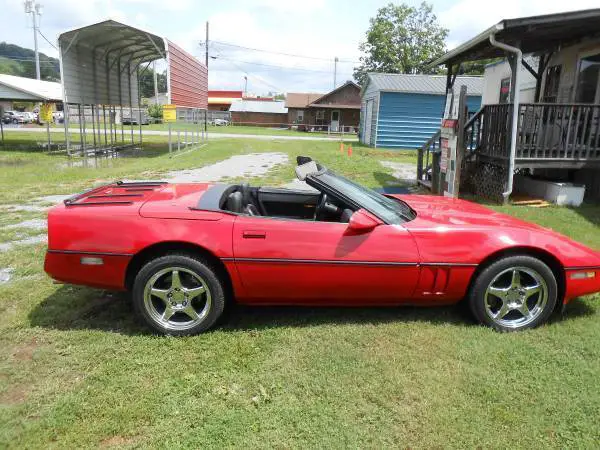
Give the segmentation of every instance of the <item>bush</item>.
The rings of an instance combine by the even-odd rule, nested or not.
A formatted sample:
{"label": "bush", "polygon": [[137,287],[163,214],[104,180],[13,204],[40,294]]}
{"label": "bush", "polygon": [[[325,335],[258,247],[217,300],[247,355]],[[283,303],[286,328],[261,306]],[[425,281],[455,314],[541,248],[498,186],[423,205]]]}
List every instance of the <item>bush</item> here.
{"label": "bush", "polygon": [[148,115],[153,118],[156,119],[162,119],[162,115],[163,111],[162,105],[153,104],[148,106]]}

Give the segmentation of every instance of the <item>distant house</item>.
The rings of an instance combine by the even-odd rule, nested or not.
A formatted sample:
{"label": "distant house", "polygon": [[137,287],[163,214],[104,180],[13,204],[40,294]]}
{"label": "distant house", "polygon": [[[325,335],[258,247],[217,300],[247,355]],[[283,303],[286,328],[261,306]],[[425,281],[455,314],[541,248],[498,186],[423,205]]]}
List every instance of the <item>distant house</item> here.
{"label": "distant house", "polygon": [[310,131],[322,131],[329,130],[333,132],[353,132],[357,131],[360,117],[360,86],[350,80],[326,94],[304,93],[288,93],[285,104],[288,108],[288,121],[302,129]]}
{"label": "distant house", "polygon": [[243,91],[219,90],[208,90],[208,109],[214,111],[228,111],[232,103],[243,98]]}
{"label": "distant house", "polygon": [[[446,85],[446,76],[370,73],[362,90],[360,137],[362,143],[375,147],[404,148],[414,148],[422,146],[440,127],[440,119],[445,105]],[[475,112],[480,109],[483,89],[483,77],[459,76],[455,82],[455,86],[467,85],[467,90],[469,111]]]}
{"label": "distant house", "polygon": [[251,100],[246,99],[242,100],[237,100],[232,103],[230,109],[232,123],[237,124],[242,124],[258,126],[284,126],[287,124],[288,110],[285,106],[285,101],[273,101],[271,100],[263,101],[256,99]]}

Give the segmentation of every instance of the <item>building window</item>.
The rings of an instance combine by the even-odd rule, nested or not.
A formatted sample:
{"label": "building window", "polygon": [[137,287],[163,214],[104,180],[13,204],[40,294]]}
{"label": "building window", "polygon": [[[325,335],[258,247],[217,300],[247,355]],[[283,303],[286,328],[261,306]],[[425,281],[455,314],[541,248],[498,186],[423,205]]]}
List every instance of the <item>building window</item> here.
{"label": "building window", "polygon": [[303,122],[304,120],[304,110],[298,110],[297,113],[297,122]]}
{"label": "building window", "polygon": [[500,87],[499,102],[500,104],[507,103],[509,98],[510,90],[510,77],[508,77],[501,80]]}
{"label": "building window", "polygon": [[556,103],[558,96],[560,80],[561,72],[561,65],[550,66],[546,71],[546,74],[544,90],[542,102]]}
{"label": "building window", "polygon": [[324,110],[317,110],[316,113],[316,119],[321,120],[325,119],[324,118]]}
{"label": "building window", "polygon": [[586,56],[580,60],[576,94],[576,103],[595,103],[598,92],[598,87],[600,80],[600,54]]}

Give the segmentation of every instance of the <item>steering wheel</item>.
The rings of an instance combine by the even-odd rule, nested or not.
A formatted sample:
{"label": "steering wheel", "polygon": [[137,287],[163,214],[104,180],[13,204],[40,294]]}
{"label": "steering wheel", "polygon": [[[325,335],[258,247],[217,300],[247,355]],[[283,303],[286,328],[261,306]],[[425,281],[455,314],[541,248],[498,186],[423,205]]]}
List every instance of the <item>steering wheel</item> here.
{"label": "steering wheel", "polygon": [[314,221],[315,220],[320,220],[322,217],[322,213],[324,212],[325,206],[327,203],[328,198],[326,193],[322,193],[318,203],[315,209]]}

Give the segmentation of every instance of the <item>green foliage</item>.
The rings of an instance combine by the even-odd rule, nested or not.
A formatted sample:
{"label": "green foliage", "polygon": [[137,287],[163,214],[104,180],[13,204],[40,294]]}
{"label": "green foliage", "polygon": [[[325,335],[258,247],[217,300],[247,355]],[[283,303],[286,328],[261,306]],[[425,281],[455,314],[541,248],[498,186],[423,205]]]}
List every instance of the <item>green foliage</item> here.
{"label": "green foliage", "polygon": [[[140,75],[139,82],[140,84],[141,96],[147,98],[154,97],[154,83],[153,76],[154,72],[152,68],[149,67],[147,70],[140,69]],[[167,77],[166,72],[161,73],[157,73],[158,92],[161,93],[167,92]]]}
{"label": "green foliage", "polygon": [[490,59],[484,59],[476,61],[463,62],[460,66],[458,73],[460,75],[483,75],[484,73],[485,67],[489,64],[496,62],[500,58],[492,58]]}
{"label": "green foliage", "polygon": [[153,118],[156,119],[161,119],[162,117],[163,108],[162,105],[153,103],[148,106],[148,115]]}
{"label": "green foliage", "polygon": [[[36,74],[35,69],[35,51],[5,42],[0,42],[0,73],[31,78],[35,78]],[[41,80],[60,82],[60,69],[58,59],[49,57],[43,53],[39,53]]]}
{"label": "green foliage", "polygon": [[426,63],[445,53],[445,40],[449,31],[440,25],[431,5],[424,2],[417,8],[403,3],[398,5],[391,3],[379,9],[376,16],[370,19],[370,26],[366,34],[366,41],[361,43],[359,48],[365,55],[360,58],[361,64],[355,68],[354,77],[361,85],[365,82],[367,72],[405,73],[409,74],[420,73],[436,73],[437,69],[425,69]]}

